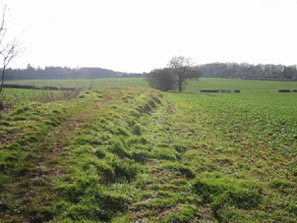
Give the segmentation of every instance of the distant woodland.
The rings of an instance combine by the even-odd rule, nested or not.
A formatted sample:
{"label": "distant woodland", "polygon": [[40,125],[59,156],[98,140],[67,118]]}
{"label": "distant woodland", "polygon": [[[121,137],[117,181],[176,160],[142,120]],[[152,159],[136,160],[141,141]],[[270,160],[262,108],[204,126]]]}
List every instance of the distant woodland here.
{"label": "distant woodland", "polygon": [[[290,80],[297,81],[297,71],[296,66],[289,66],[269,64],[262,64],[254,65],[246,63],[211,63],[200,65],[199,68],[202,72],[204,77],[238,78],[242,79],[285,80]],[[136,77],[145,77],[147,73],[130,73],[116,72],[111,70],[100,68],[92,68],[86,67],[80,68],[58,67],[51,66],[43,68],[36,68],[30,65],[29,65],[24,69],[7,69],[5,80],[15,80],[38,79],[67,79],[90,78]]]}
{"label": "distant woodland", "polygon": [[297,80],[297,71],[296,66],[289,66],[269,64],[262,64],[254,65],[246,63],[209,63],[211,64],[206,64],[199,66],[205,77],[216,77],[229,78],[252,79],[275,80]]}

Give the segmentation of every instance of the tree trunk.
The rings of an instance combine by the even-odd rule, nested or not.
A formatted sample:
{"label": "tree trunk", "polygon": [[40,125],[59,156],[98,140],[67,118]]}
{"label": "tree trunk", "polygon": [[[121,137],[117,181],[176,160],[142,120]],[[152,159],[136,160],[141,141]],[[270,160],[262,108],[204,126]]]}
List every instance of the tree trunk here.
{"label": "tree trunk", "polygon": [[4,85],[5,71],[6,67],[4,66],[3,66],[1,78],[0,91],[0,96],[2,99],[3,85]]}
{"label": "tree trunk", "polygon": [[178,83],[179,92],[182,92],[182,80],[183,79],[179,78]]}
{"label": "tree trunk", "polygon": [[5,70],[5,65],[2,70],[1,80],[0,87],[0,110],[3,110],[4,108],[4,99],[3,88],[4,84]]}

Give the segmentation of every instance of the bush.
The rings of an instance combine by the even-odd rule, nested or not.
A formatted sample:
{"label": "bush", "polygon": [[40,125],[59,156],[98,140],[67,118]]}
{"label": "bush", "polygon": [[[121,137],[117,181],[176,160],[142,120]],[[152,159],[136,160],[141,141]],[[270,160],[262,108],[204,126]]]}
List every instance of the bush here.
{"label": "bush", "polygon": [[158,89],[162,91],[167,91],[175,89],[177,77],[176,76],[172,70],[172,69],[165,68],[163,69],[159,69],[151,71],[148,75],[147,80],[151,87]]}
{"label": "bush", "polygon": [[290,93],[292,91],[288,89],[281,89],[277,92],[282,93]]}
{"label": "bush", "polygon": [[219,93],[219,90],[205,89],[204,90],[200,90],[201,93]]}
{"label": "bush", "polygon": [[231,90],[220,90],[221,93],[231,93]]}

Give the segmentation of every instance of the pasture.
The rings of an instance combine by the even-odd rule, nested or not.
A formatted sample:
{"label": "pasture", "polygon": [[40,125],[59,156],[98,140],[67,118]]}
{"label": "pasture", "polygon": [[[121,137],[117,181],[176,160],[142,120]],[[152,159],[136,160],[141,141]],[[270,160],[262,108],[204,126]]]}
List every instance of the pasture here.
{"label": "pasture", "polygon": [[[207,89],[242,90],[240,91],[245,92],[268,92],[276,92],[280,89],[288,89],[292,90],[297,89],[297,82],[281,81],[272,81],[250,80],[233,79],[215,78],[202,78],[197,81],[187,81],[184,91],[187,92],[199,92],[200,90]],[[101,88],[120,87],[149,87],[148,83],[146,82],[144,78],[102,78],[98,79],[85,79],[63,80],[30,80],[10,81],[6,83],[19,84],[41,86],[48,86],[71,87],[77,87],[92,88],[97,87]]]}
{"label": "pasture", "polygon": [[[297,93],[277,93],[279,89],[297,89],[297,82],[277,82],[203,78],[197,82],[189,82],[184,93],[163,93],[149,88],[143,79],[114,79],[51,81],[17,82],[23,84],[53,85],[73,87],[85,84],[86,88],[70,100],[58,99],[44,102],[31,96],[33,90],[17,90],[7,89],[7,94],[16,98],[11,111],[0,113],[0,219],[4,222],[108,222],[118,223],[151,222],[297,222]],[[197,93],[202,89],[239,89],[242,93]],[[25,100],[17,100],[18,97],[28,98]]]}

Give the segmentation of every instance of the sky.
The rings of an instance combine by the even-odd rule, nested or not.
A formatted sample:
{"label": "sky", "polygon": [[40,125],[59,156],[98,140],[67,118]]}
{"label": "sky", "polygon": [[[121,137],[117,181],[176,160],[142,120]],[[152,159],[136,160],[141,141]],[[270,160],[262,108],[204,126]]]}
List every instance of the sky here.
{"label": "sky", "polygon": [[22,68],[30,64],[35,67],[55,66],[82,67],[98,67],[125,72],[148,72],[153,69],[165,67],[173,56],[184,56],[189,57],[197,64],[201,64],[213,62],[246,62],[254,64],[263,63],[268,63],[289,65],[297,64],[297,0],[5,0],[9,10],[6,17],[8,38],[17,37],[21,43],[22,47],[27,50],[11,62],[11,67]]}

